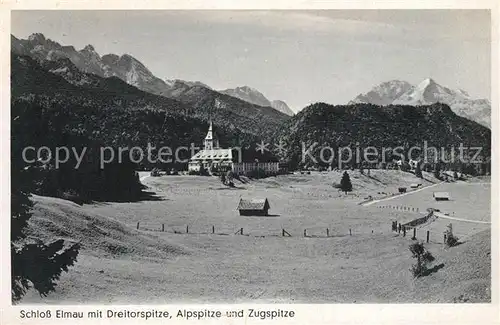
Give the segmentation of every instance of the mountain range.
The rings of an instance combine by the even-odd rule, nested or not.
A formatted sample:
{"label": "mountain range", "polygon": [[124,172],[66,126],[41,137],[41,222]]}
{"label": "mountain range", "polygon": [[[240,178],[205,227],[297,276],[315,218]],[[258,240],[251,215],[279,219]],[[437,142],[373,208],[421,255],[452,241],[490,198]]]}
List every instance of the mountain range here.
{"label": "mountain range", "polygon": [[474,99],[465,90],[455,90],[442,86],[432,79],[429,78],[424,80],[417,85],[412,85],[406,81],[394,80],[382,83],[376,86],[368,92],[357,96],[348,104],[367,103],[377,105],[409,105],[413,106],[426,105],[437,103],[443,103],[449,105],[454,112],[459,115],[475,121],[487,127],[491,127],[491,104],[489,100],[485,99]]}
{"label": "mountain range", "polygon": [[[68,59],[74,64],[76,68],[86,73],[91,73],[103,78],[116,77],[141,90],[154,94],[176,99],[189,89],[196,88],[205,88],[213,92],[217,92],[209,86],[199,81],[188,81],[177,79],[161,79],[157,77],[143,64],[131,55],[126,54],[119,56],[115,54],[108,54],[100,56],[92,45],[88,45],[78,51],[72,46],[65,46],[46,38],[42,33],[36,33],[29,36],[28,39],[19,39],[11,34],[11,51],[17,54],[29,56],[39,61],[56,61],[62,59]],[[284,102],[280,101],[269,102],[260,92],[253,90],[254,92],[259,94],[263,97],[263,101],[258,101],[252,100],[252,95],[247,97],[228,94],[233,97],[255,105],[266,107],[271,107],[279,111],[288,115],[293,115],[293,113]]]}
{"label": "mountain range", "polygon": [[[282,154],[282,158],[290,163],[291,168],[302,167],[307,164],[318,165],[329,165],[324,161],[330,158],[337,162],[340,154],[337,148],[350,147],[355,156],[356,146],[376,148],[379,160],[382,155],[387,155],[386,149],[390,154],[385,157],[387,162],[392,161],[392,148],[400,146],[407,149],[413,147],[425,148],[424,140],[429,147],[450,149],[461,145],[482,147],[482,157],[489,157],[491,148],[491,130],[475,122],[454,113],[447,104],[437,103],[413,107],[408,105],[378,105],[362,103],[347,105],[331,105],[324,103],[315,103],[305,108],[283,123],[275,135],[276,141],[282,143],[286,149]],[[413,154],[422,155],[421,151],[415,150]],[[353,166],[352,159],[349,164]]]}
{"label": "mountain range", "polygon": [[279,100],[275,100],[271,101],[264,96],[261,92],[254,88],[246,86],[236,87],[237,88],[221,90],[220,92],[239,99],[261,106],[265,106],[272,107],[277,110],[281,112],[290,116],[294,116],[294,113],[284,101]]}
{"label": "mountain range", "polygon": [[[394,81],[380,85],[367,94],[361,95],[349,105],[337,106],[318,103],[309,106],[291,117],[267,105],[268,99],[255,89],[244,87],[218,92],[199,82],[155,78],[145,66],[130,56],[98,55],[90,45],[77,52],[71,47],[63,47],[35,33],[27,40],[18,40],[12,36],[11,78],[12,117],[25,106],[41,111],[43,122],[52,127],[56,124],[65,132],[101,141],[106,145],[135,146],[146,147],[150,142],[172,146],[192,143],[199,144],[204,137],[209,120],[213,121],[224,146],[252,146],[259,140],[276,143],[281,139],[291,151],[280,157],[295,166],[301,153],[302,144],[320,143],[338,147],[358,142],[364,145],[385,146],[420,143],[423,139],[437,146],[449,146],[462,142],[490,148],[491,130],[457,114],[444,101],[454,99],[455,110],[459,109],[458,99],[469,99],[464,91],[452,91],[430,80],[415,86],[402,81]],[[153,90],[163,88],[161,96]]]}

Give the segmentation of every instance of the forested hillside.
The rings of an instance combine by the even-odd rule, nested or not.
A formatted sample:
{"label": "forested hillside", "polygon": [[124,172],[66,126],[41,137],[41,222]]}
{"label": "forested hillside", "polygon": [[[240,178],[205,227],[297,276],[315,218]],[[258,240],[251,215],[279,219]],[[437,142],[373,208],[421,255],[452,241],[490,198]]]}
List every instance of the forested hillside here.
{"label": "forested hillside", "polygon": [[[285,123],[276,134],[276,138],[282,140],[286,145],[288,149],[283,158],[291,162],[292,166],[296,167],[300,164],[303,144],[307,149],[314,143],[318,144],[311,152],[315,157],[319,157],[322,146],[329,146],[335,150],[340,147],[360,147],[375,146],[380,152],[382,148],[394,148],[401,146],[407,149],[413,146],[423,146],[425,140],[429,146],[442,147],[450,149],[452,145],[457,149],[461,142],[465,146],[483,146],[483,157],[489,157],[491,146],[491,132],[488,128],[453,113],[447,105],[437,104],[416,107],[399,105],[381,106],[366,104],[343,105],[335,106],[323,103],[317,103],[307,107]],[[415,152],[414,158],[422,152]]]}
{"label": "forested hillside", "polygon": [[[41,65],[29,57],[13,55],[11,80],[12,150],[13,160],[19,161],[18,168],[24,168],[26,164],[19,159],[25,146],[46,146],[52,149],[62,146],[79,148],[88,147],[90,160],[74,171],[75,160],[71,160],[56,170],[52,162],[36,168],[44,172],[37,173],[38,193],[59,196],[69,192],[85,201],[93,199],[106,200],[130,200],[139,196],[141,187],[135,176],[135,170],[159,165],[165,168],[184,168],[186,163],[151,163],[156,160],[158,148],[168,146],[172,151],[171,159],[175,160],[175,150],[180,147],[201,146],[208,127],[208,119],[187,116],[192,109],[177,100],[149,94],[139,90],[114,77],[103,78],[73,69],[70,61],[47,62]],[[137,165],[127,161],[130,157],[125,150],[125,162],[108,164],[103,172],[99,167],[99,148],[110,146],[117,152],[119,148],[140,147],[145,154],[151,146],[151,162],[145,157]],[[250,145],[258,139],[256,135],[243,132],[234,126],[218,124],[226,115],[214,115],[215,126],[222,146]],[[192,154],[187,150],[180,150],[178,159],[188,159]]]}

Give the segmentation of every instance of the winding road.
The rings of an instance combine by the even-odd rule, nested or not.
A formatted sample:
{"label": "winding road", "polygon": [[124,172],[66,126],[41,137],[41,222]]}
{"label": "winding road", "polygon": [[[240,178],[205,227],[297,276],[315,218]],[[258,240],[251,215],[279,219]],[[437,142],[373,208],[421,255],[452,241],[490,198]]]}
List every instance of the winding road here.
{"label": "winding road", "polygon": [[441,183],[436,183],[432,185],[431,185],[412,191],[389,197],[381,199],[370,201],[363,204],[361,205],[365,206],[369,206],[373,204],[377,203],[394,199],[402,197],[408,195],[412,194],[431,188],[438,185],[442,184],[444,182],[439,182]]}

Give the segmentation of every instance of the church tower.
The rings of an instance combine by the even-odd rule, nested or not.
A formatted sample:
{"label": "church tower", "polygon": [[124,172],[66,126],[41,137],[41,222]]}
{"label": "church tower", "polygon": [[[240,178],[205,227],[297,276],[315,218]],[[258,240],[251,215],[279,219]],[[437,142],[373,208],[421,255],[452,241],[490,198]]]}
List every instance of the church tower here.
{"label": "church tower", "polygon": [[204,143],[204,148],[205,150],[209,150],[218,149],[219,147],[219,142],[217,137],[213,129],[212,121],[210,119],[209,128],[209,129],[205,138]]}

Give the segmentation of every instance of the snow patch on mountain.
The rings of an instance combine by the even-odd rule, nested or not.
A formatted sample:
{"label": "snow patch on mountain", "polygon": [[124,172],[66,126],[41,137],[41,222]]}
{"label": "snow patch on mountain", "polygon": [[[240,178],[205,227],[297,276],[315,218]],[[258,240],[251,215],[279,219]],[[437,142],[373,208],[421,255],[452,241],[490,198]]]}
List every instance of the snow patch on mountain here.
{"label": "snow patch on mountain", "polygon": [[439,84],[431,78],[427,78],[414,87],[407,82],[394,80],[389,82],[385,82],[375,87],[367,93],[358,95],[355,99],[349,102],[349,104],[362,103],[369,103],[377,105],[409,105],[413,106],[433,104],[439,102],[448,105],[458,115],[470,119],[488,127],[491,127],[491,103],[486,99],[474,99],[465,91],[461,89],[455,90],[445,87]]}

